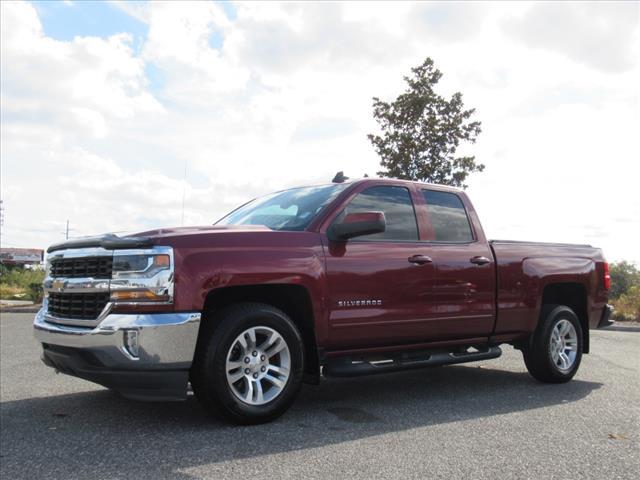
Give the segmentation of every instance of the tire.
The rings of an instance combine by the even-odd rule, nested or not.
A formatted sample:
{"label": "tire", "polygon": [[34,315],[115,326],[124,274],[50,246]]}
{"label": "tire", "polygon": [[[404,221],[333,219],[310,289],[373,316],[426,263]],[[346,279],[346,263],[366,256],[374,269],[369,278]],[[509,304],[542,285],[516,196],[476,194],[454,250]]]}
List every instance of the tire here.
{"label": "tire", "polygon": [[545,383],[564,383],[570,381],[578,370],[581,360],[583,348],[583,333],[579,319],[571,308],[563,305],[545,305],[542,310],[541,321],[533,336],[529,346],[523,350],[524,361],[529,372],[535,379]]}
{"label": "tire", "polygon": [[201,329],[190,377],[193,390],[197,398],[207,411],[225,420],[239,424],[257,424],[271,421],[283,414],[293,403],[301,387],[304,373],[304,350],[302,338],[297,328],[285,313],[269,305],[256,303],[243,303],[228,307],[215,314]]}

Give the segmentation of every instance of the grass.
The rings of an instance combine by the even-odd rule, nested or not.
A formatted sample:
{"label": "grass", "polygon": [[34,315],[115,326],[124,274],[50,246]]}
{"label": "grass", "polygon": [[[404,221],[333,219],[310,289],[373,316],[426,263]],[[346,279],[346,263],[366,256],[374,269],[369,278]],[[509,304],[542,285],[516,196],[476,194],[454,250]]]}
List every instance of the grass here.
{"label": "grass", "polygon": [[17,267],[10,267],[2,266],[0,273],[0,299],[9,300],[30,300],[36,302],[42,301],[43,294],[42,285],[45,275],[44,270],[30,270]]}
{"label": "grass", "polygon": [[10,285],[0,284],[0,299],[6,300],[9,299],[23,299],[26,294],[25,290],[22,288]]}

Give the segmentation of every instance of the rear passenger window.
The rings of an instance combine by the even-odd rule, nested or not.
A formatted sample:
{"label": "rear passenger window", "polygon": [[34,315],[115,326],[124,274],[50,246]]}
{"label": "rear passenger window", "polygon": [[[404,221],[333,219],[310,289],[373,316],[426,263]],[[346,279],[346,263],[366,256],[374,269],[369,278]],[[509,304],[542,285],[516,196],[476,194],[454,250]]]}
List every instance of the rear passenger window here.
{"label": "rear passenger window", "polygon": [[424,197],[427,204],[427,208],[434,231],[436,241],[455,242],[460,242],[460,243],[473,241],[473,237],[469,221],[464,207],[461,200],[457,195],[452,193],[432,190],[423,190]]}
{"label": "rear passenger window", "polygon": [[384,240],[388,241],[399,240],[418,240],[418,230],[412,201],[407,188],[394,186],[379,186],[367,189],[355,196],[345,209],[343,214],[373,211],[380,211],[384,213],[386,218],[386,228],[385,232],[358,237],[364,240]]}

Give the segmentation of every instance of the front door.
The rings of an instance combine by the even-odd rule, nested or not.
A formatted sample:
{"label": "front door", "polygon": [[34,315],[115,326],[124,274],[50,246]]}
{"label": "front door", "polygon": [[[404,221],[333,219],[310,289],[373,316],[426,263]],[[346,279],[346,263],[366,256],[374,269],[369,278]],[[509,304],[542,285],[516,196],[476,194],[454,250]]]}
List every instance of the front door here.
{"label": "front door", "polygon": [[429,321],[437,315],[434,291],[435,266],[430,257],[430,247],[419,239],[415,211],[410,192],[405,186],[371,186],[354,197],[335,221],[339,221],[344,214],[368,211],[382,211],[386,218],[386,232],[354,238],[346,242],[329,242],[326,248],[326,264],[330,301],[329,334],[329,348],[356,348],[360,346],[383,346],[418,341],[429,337]]}

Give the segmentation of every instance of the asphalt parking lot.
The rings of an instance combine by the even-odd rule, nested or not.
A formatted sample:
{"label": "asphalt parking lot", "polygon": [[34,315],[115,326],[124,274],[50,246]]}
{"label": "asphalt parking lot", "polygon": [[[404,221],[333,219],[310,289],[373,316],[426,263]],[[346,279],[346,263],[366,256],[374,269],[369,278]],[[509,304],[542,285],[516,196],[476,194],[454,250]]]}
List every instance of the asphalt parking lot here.
{"label": "asphalt parking lot", "polygon": [[487,362],[349,380],[327,380],[318,387],[306,386],[293,409],[275,423],[253,427],[231,427],[208,417],[192,396],[184,403],[141,403],[127,400],[99,386],[54,372],[39,362],[39,348],[31,334],[32,314],[2,313],[0,323],[1,368],[0,399],[0,476],[5,479],[138,478],[212,479],[253,478],[344,478],[357,479],[390,478],[636,478],[640,469],[640,327],[616,331],[592,331],[592,354],[586,356],[575,380],[565,385],[542,385],[529,378],[518,351],[505,347],[503,357]]}

